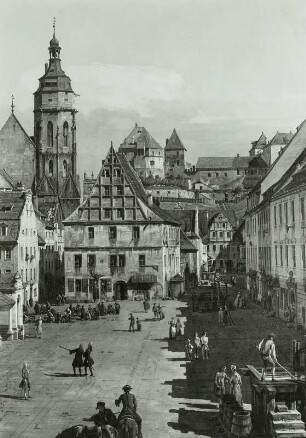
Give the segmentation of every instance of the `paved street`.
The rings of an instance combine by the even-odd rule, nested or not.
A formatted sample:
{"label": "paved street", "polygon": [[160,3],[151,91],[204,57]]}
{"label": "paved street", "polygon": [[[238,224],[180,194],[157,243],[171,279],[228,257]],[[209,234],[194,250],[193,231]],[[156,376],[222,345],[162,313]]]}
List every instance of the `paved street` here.
{"label": "paved street", "polygon": [[[85,322],[78,321],[71,324],[44,324],[43,339],[28,338],[24,341],[4,342],[0,359],[1,374],[0,391],[1,396],[0,415],[0,438],[19,437],[55,437],[58,432],[72,425],[83,423],[82,418],[91,416],[95,411],[96,402],[102,400],[117,413],[113,400],[120,395],[122,386],[127,383],[131,384],[139,402],[139,411],[144,421],[144,437],[178,437],[183,434],[192,437],[199,434],[209,437],[214,436],[210,420],[216,413],[216,400],[213,394],[213,376],[218,366],[223,363],[241,366],[250,363],[260,365],[259,355],[254,346],[268,331],[275,331],[279,361],[285,365],[289,365],[289,355],[291,340],[296,337],[303,338],[303,333],[288,329],[284,323],[264,316],[261,308],[252,304],[245,310],[241,310],[231,313],[237,325],[230,327],[217,327],[217,313],[202,315],[190,311],[185,304],[177,301],[164,301],[166,319],[160,322],[152,320],[152,312],[145,314],[140,302],[122,302],[122,313],[115,320],[110,316],[99,321]],[[207,329],[210,341],[210,360],[185,363],[183,340],[168,341],[168,321],[171,317],[181,315],[186,324],[186,335],[191,336],[195,330]],[[89,341],[93,342],[95,366],[95,377],[73,377],[71,365],[73,356],[58,347],[76,348],[81,342],[86,346]],[[34,397],[27,401],[20,399],[19,381],[23,361],[29,362]],[[142,320],[142,332],[133,334],[128,332],[128,314],[131,310]],[[243,378],[243,393],[245,402],[250,403],[248,378]]]}

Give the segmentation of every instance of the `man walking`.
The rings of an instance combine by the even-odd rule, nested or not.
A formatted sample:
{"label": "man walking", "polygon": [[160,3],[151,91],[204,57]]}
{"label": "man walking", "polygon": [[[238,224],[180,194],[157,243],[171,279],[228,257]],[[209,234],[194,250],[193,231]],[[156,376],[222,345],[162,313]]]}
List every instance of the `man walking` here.
{"label": "man walking", "polygon": [[135,332],[135,319],[132,313],[130,313],[130,317],[128,319],[130,320],[129,331],[130,333],[131,331]]}
{"label": "man walking", "polygon": [[224,312],[222,307],[219,308],[218,317],[219,325],[224,325]]}
{"label": "man walking", "polygon": [[261,341],[258,347],[263,363],[262,373],[261,380],[264,381],[265,379],[266,372],[267,368],[272,368],[272,381],[275,381],[275,367],[277,362],[275,346],[274,339],[274,334],[269,334],[266,338]]}
{"label": "man walking", "polygon": [[208,337],[206,332],[204,332],[200,338],[201,344],[201,351],[202,359],[208,359],[209,357],[209,356]]}

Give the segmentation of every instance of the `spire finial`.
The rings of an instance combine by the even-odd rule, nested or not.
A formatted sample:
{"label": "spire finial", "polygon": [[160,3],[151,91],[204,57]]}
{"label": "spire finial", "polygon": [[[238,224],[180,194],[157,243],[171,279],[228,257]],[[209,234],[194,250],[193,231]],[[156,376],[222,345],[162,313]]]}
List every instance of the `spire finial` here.
{"label": "spire finial", "polygon": [[53,17],[53,28],[54,30],[53,35],[55,36],[56,22],[56,17]]}
{"label": "spire finial", "polygon": [[14,96],[12,93],[11,98],[11,111],[13,115],[14,113]]}

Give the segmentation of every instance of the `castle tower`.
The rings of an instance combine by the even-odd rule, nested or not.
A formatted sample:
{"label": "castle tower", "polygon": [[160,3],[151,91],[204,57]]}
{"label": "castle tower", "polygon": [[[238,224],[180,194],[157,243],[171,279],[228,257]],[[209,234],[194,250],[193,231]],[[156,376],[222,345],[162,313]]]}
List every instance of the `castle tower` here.
{"label": "castle tower", "polygon": [[55,35],[55,20],[53,25],[54,29],[53,37],[50,42],[49,51],[49,63],[45,65],[45,73],[39,80],[39,86],[37,90],[34,94],[34,139],[37,146],[36,165],[36,178],[38,182],[46,175],[50,180],[56,192],[60,194],[63,187],[68,177],[71,176],[75,181],[77,176],[76,167],[76,128],[75,115],[77,111],[74,107],[75,94],[71,86],[71,80],[62,69],[60,56],[61,48],[58,40]]}

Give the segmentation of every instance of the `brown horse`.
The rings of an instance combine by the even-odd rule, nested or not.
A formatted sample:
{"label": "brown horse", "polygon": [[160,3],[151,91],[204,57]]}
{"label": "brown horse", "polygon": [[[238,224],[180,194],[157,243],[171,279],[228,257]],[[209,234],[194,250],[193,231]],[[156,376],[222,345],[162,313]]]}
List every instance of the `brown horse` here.
{"label": "brown horse", "polygon": [[101,428],[96,426],[90,427],[81,425],[77,425],[66,429],[56,436],[59,438],[118,438],[118,434],[116,430],[110,426],[104,427],[101,431]]}
{"label": "brown horse", "polygon": [[119,438],[137,438],[138,434],[138,428],[137,423],[134,418],[127,416],[125,416],[118,422],[117,427]]}

